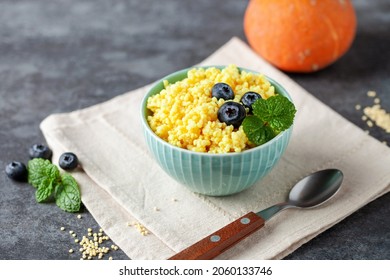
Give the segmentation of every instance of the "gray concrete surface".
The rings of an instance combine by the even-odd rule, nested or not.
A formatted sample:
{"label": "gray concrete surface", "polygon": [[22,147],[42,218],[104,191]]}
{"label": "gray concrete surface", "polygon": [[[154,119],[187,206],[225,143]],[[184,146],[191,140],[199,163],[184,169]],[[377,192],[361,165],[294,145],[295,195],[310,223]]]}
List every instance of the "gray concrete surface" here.
{"label": "gray concrete surface", "polygon": [[[33,188],[29,185],[16,183],[8,179],[4,171],[6,164],[14,160],[27,162],[28,146],[45,141],[39,129],[39,124],[48,114],[66,112],[96,104],[133,89],[140,87],[176,70],[188,67],[202,60],[235,35],[245,41],[242,26],[242,18],[248,1],[240,0],[211,1],[207,0],[192,1],[174,0],[161,1],[149,0],[50,0],[0,0],[0,237],[0,259],[78,259],[80,255],[67,253],[73,242],[68,233],[59,231],[61,226],[84,235],[88,227],[98,229],[98,225],[85,208],[82,212],[82,219],[77,219],[75,214],[65,213],[53,204],[39,204],[35,202]],[[358,126],[368,130],[377,140],[390,142],[390,135],[379,128],[368,128],[361,118],[361,112],[355,111],[355,103],[365,104],[369,101],[366,96],[367,90],[376,90],[382,101],[382,105],[390,112],[390,2],[386,0],[355,0],[354,3],[358,17],[358,30],[355,42],[349,52],[335,64],[325,70],[311,74],[289,74],[292,78],[321,100]],[[390,194],[386,194],[361,209],[303,246],[285,259],[390,259]],[[128,259],[124,253],[119,250],[110,255],[115,259]]]}

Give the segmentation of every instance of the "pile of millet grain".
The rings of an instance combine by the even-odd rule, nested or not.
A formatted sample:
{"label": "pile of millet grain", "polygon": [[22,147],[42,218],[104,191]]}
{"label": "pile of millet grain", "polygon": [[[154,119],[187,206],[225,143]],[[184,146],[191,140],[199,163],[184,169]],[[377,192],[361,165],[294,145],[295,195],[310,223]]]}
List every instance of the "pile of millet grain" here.
{"label": "pile of millet grain", "polygon": [[[104,232],[101,228],[94,232],[93,228],[87,228],[84,235],[80,236],[75,232],[63,226],[59,229],[64,232],[68,232],[72,240],[73,239],[72,245],[68,246],[70,247],[68,251],[70,255],[71,254],[80,253],[80,260],[104,259],[106,255],[110,255],[110,252],[115,251],[120,248],[111,242],[110,243],[110,239]],[[107,260],[113,260],[112,256],[108,256]],[[80,219],[83,217],[79,214],[76,218]]]}
{"label": "pile of millet grain", "polygon": [[[373,102],[368,106],[364,106],[364,107],[360,104],[356,104],[355,109],[363,113],[361,119],[365,122],[369,129],[377,127],[383,130],[386,134],[390,134],[390,115],[381,105],[381,100],[378,96],[376,91],[371,90],[367,92],[367,96]],[[384,144],[389,144],[385,141],[383,141]],[[368,134],[371,131],[366,130]]]}

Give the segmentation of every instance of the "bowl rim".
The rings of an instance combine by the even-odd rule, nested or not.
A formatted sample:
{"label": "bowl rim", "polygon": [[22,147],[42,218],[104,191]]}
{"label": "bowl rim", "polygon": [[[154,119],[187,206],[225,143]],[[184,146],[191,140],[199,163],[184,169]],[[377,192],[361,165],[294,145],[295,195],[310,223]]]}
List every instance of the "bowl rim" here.
{"label": "bowl rim", "polygon": [[[146,116],[147,110],[146,105],[149,97],[158,93],[151,94],[154,88],[161,85],[164,81],[171,79],[179,75],[183,75],[183,73],[195,68],[210,68],[214,67],[220,69],[226,68],[228,65],[198,65],[186,68],[176,71],[161,78],[154,82],[147,92],[143,97],[141,103],[141,121],[144,128],[152,137],[160,143],[170,148],[179,152],[184,153],[191,155],[196,155],[208,157],[216,157],[220,158],[225,157],[232,157],[247,154],[253,153],[259,150],[265,149],[266,147],[271,145],[284,135],[292,130],[294,123],[287,129],[278,134],[278,135],[269,141],[263,144],[240,152],[218,153],[197,152],[176,146],[166,141],[161,138],[151,129]],[[275,91],[281,94],[289,99],[293,103],[294,103],[290,95],[284,87],[273,79],[262,73],[257,71],[242,67],[236,66],[240,71],[244,71],[262,75],[275,87]]]}

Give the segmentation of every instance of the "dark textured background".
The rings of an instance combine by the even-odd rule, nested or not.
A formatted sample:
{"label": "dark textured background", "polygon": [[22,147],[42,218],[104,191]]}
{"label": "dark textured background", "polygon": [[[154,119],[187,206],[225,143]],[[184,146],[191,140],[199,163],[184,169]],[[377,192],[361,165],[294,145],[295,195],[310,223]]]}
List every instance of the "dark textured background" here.
{"label": "dark textured background", "polygon": [[[176,70],[188,67],[201,61],[234,36],[246,40],[242,28],[242,19],[248,1],[240,0],[211,1],[207,0],[190,1],[178,0],[157,1],[153,0],[0,0],[0,237],[0,259],[79,259],[79,254],[69,254],[68,250],[73,244],[70,235],[59,230],[62,225],[84,235],[88,227],[99,228],[85,208],[80,221],[75,214],[65,213],[53,204],[39,204],[35,202],[33,188],[26,184],[15,183],[8,179],[4,171],[5,165],[13,160],[27,162],[28,147],[35,143],[45,142],[38,125],[44,118],[53,113],[66,112],[96,104],[128,91],[152,82],[161,77]],[[349,52],[336,63],[324,70],[311,74],[290,74],[292,78],[314,95],[351,121],[364,129],[379,140],[390,142],[389,134],[378,128],[368,128],[361,118],[361,112],[355,111],[355,104],[369,105],[373,101],[366,96],[367,90],[376,90],[382,101],[382,106],[390,112],[390,2],[386,0],[358,0],[354,2],[358,18],[358,29],[356,38]],[[390,194],[386,194],[361,209],[294,252],[286,259],[390,259]],[[111,254],[116,259],[128,259],[120,250]]]}

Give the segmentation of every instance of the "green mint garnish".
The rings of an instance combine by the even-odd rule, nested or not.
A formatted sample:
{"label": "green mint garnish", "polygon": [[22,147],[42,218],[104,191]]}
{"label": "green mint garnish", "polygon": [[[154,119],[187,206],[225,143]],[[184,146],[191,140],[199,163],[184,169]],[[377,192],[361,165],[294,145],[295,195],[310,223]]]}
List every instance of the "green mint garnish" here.
{"label": "green mint garnish", "polygon": [[287,98],[281,95],[276,95],[265,99],[257,99],[252,105],[253,111],[253,115],[245,118],[242,125],[245,133],[248,137],[249,141],[256,145],[264,144],[281,132],[289,128],[293,123],[296,111],[294,104]]}
{"label": "green mint garnish", "polygon": [[287,129],[292,125],[294,118],[296,110],[294,105],[289,101],[289,99],[281,95],[270,96],[268,99],[258,99],[253,105],[253,113],[263,121],[267,123],[275,132],[280,132]]}
{"label": "green mint garnish", "polygon": [[35,196],[37,202],[43,202],[47,200],[52,194],[54,190],[53,183],[53,181],[51,181],[48,179],[44,180],[43,180],[41,184],[36,191]]}
{"label": "green mint garnish", "polygon": [[68,212],[75,212],[79,211],[81,203],[81,197],[79,187],[75,179],[68,173],[60,174],[59,170],[56,165],[52,164],[49,160],[38,158],[34,158],[28,162],[28,182],[37,189],[35,194],[36,202],[43,202],[49,199],[53,194],[57,205],[62,209]]}
{"label": "green mint garnish", "polygon": [[80,210],[80,206],[81,202],[80,193],[78,185],[76,181],[70,174],[65,173],[61,175],[62,182],[56,190],[56,203],[59,207],[65,211],[70,212],[77,212]]}
{"label": "green mint garnish", "polygon": [[256,146],[261,145],[265,143],[274,137],[275,135],[274,131],[268,126],[266,126],[264,122],[262,120],[255,116],[246,116],[243,122],[244,133],[245,132],[248,138],[253,144],[258,145]]}
{"label": "green mint garnish", "polygon": [[36,188],[40,188],[43,182],[46,185],[51,182],[56,183],[60,180],[60,173],[57,167],[50,162],[51,161],[40,158],[36,158],[29,161],[27,166],[28,172],[28,182]]}

